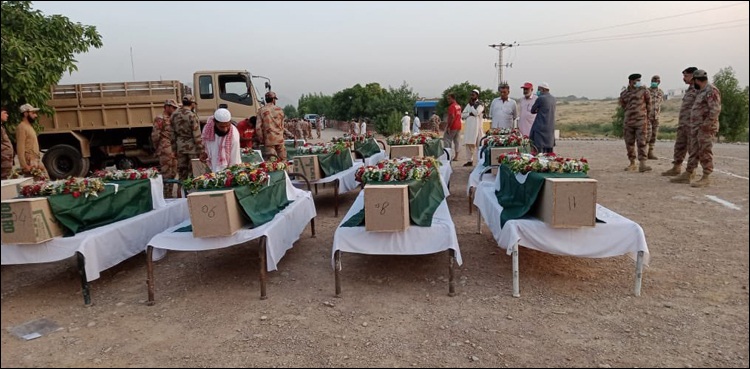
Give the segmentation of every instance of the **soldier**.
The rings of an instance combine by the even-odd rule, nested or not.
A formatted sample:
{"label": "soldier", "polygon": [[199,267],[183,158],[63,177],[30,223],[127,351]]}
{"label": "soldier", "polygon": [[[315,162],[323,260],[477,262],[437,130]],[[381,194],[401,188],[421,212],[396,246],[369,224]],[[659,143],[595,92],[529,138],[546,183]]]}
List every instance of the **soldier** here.
{"label": "soldier", "polygon": [[16,141],[21,169],[24,174],[32,175],[35,181],[48,179],[49,177],[45,168],[41,161],[42,155],[40,151],[36,133],[32,125],[36,120],[38,116],[37,111],[40,110],[29,104],[25,104],[20,107],[20,111],[23,115],[23,119],[16,128]]}
{"label": "soldier", "polygon": [[[160,170],[163,180],[174,179],[177,173],[177,163],[175,155],[172,149],[172,137],[173,133],[171,123],[171,116],[179,106],[174,99],[165,100],[163,115],[156,117],[152,131],[151,137],[155,152],[155,155],[159,158],[160,166]],[[173,197],[172,191],[173,185],[164,185],[164,197],[169,198]]]}
{"label": "soldier", "polygon": [[651,84],[649,90],[652,106],[651,110],[649,112],[649,138],[648,142],[649,146],[648,151],[647,158],[651,160],[657,160],[658,158],[653,152],[658,132],[660,111],[664,98],[664,92],[658,87],[660,83],[660,76],[654,75],[651,80]]}
{"label": "soldier", "polygon": [[197,105],[195,98],[191,95],[185,95],[182,100],[182,107],[174,112],[171,117],[172,135],[172,146],[177,162],[177,171],[180,180],[184,180],[191,176],[192,172],[191,159],[198,158],[204,162],[208,159],[201,137],[200,122],[198,117],[193,110]]}
{"label": "soldier", "polygon": [[13,146],[7,134],[4,126],[8,119],[8,113],[6,108],[2,106],[1,116],[2,124],[1,128],[2,134],[2,148],[1,152],[2,156],[2,163],[0,175],[0,179],[7,179],[12,169],[14,157],[14,151]]}
{"label": "soldier", "polygon": [[[679,176],[682,170],[682,164],[688,151],[689,146],[690,126],[690,117],[691,111],[697,92],[693,84],[693,73],[698,69],[695,67],[689,67],[682,71],[684,84],[689,85],[682,98],[681,109],[680,107],[674,150],[672,168],[662,173],[662,176]],[[677,183],[689,183],[692,179],[692,174],[686,174],[670,180],[670,182]]]}
{"label": "soldier", "polygon": [[[620,93],[619,104],[624,110],[624,137],[627,150],[627,156],[631,164],[624,170],[644,172],[652,170],[652,168],[646,165],[647,156],[646,149],[646,135],[648,131],[648,114],[651,110],[651,102],[650,95],[647,89],[641,85],[641,74],[636,73],[629,76],[629,84],[627,88]],[[641,165],[636,167],[635,160],[636,156],[634,148],[637,144],[637,157]]]}
{"label": "soldier", "polygon": [[277,96],[274,92],[270,91],[265,94],[266,105],[259,109],[257,115],[257,129],[256,134],[260,143],[264,145],[267,151],[273,153],[281,160],[286,160],[287,156],[286,149],[284,145],[284,110],[276,105]]}
{"label": "soldier", "polygon": [[321,133],[323,122],[323,116],[319,116],[317,120],[315,125],[316,127],[316,131],[317,139],[320,139],[321,137]]}
{"label": "soldier", "polygon": [[697,94],[691,110],[690,121],[689,151],[690,156],[686,170],[687,176],[691,177],[699,161],[703,169],[703,176],[699,181],[691,183],[691,187],[707,187],[710,183],[710,176],[713,170],[713,155],[712,150],[713,140],[719,129],[719,117],[721,110],[721,98],[719,89],[709,83],[706,71],[697,69],[693,74],[693,79]]}

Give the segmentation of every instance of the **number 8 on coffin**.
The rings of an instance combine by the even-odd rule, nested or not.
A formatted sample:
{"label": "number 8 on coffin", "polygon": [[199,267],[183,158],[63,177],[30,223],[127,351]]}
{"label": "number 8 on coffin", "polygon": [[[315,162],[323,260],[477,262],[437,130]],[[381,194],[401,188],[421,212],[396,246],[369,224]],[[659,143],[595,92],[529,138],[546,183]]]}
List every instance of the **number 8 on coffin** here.
{"label": "number 8 on coffin", "polygon": [[408,185],[375,185],[369,184],[364,187],[365,213],[365,226],[366,231],[377,232],[395,232],[404,231],[410,226],[409,198]]}

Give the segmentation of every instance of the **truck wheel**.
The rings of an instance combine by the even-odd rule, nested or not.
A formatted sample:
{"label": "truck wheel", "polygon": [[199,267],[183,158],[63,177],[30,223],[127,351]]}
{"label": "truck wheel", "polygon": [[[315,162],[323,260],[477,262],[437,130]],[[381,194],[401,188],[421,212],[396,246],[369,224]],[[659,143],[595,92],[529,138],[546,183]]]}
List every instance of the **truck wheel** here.
{"label": "truck wheel", "polygon": [[[69,145],[60,144],[52,147],[43,155],[43,163],[52,179],[62,179],[81,175],[84,169],[88,170],[88,166],[83,163],[84,159],[78,149]],[[88,159],[85,159],[87,163],[88,164]]]}

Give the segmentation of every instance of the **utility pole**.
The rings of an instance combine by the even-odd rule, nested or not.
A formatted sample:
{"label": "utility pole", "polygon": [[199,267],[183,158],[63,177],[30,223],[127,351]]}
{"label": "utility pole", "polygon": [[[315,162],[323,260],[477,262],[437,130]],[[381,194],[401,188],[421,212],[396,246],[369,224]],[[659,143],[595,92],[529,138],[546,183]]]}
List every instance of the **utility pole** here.
{"label": "utility pole", "polygon": [[512,63],[508,64],[503,64],[503,51],[508,48],[519,45],[515,41],[512,43],[506,43],[502,42],[498,44],[493,44],[488,46],[499,51],[499,57],[498,62],[496,65],[498,69],[498,87],[505,82],[503,70],[504,67],[512,67]]}

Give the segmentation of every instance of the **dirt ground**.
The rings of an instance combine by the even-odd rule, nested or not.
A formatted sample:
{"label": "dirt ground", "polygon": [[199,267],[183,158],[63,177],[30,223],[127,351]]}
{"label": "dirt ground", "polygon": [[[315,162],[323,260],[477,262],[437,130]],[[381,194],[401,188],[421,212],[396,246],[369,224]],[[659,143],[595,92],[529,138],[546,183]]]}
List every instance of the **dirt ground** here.
{"label": "dirt ground", "polygon": [[[334,218],[332,190],[326,189],[316,196],[318,238],[311,238],[309,228],[279,264],[279,270],[269,273],[268,300],[259,300],[257,244],[203,252],[172,252],[156,264],[156,306],[147,306],[145,256],[139,255],[102,273],[101,278],[91,283],[93,306],[84,307],[74,258],[49,264],[2,266],[2,367],[340,367],[344,366],[411,367],[749,367],[748,356],[748,145],[716,144],[716,169],[714,186],[702,190],[671,183],[658,173],[669,168],[673,142],[657,142],[658,161],[652,161],[654,173],[623,173],[627,162],[623,141],[559,141],[557,153],[590,159],[590,176],[599,180],[598,202],[643,226],[653,261],[644,272],[642,297],[633,296],[634,264],[630,258],[589,259],[555,256],[522,248],[520,252],[521,298],[511,298],[511,258],[495,243],[488,228],[476,234],[476,215],[469,215],[465,190],[470,169],[455,165],[448,202],[458,235],[464,263],[457,271],[457,296],[448,297],[446,253],[423,256],[375,256],[343,254],[343,298],[334,298],[334,274],[330,263],[333,232],[358,193],[343,194],[340,217]],[[63,329],[26,342],[8,333],[10,328],[41,317],[57,322]],[[709,199],[708,194],[730,202],[740,210]],[[326,136],[338,133],[327,129]]]}

